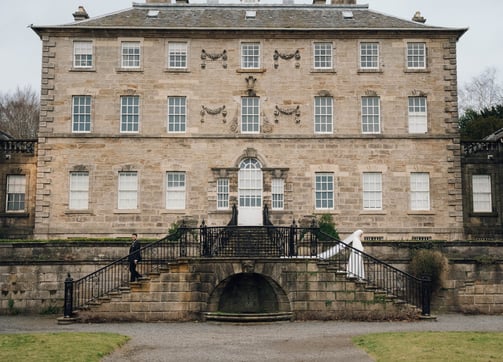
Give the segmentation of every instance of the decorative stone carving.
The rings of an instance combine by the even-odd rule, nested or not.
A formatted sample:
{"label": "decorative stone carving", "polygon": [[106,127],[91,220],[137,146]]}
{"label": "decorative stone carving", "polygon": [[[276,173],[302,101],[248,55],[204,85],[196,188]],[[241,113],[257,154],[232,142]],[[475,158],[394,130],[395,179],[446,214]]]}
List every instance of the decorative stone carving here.
{"label": "decorative stone carving", "polygon": [[225,49],[220,53],[209,53],[202,49],[201,54],[202,63],[201,64],[201,68],[205,69],[207,60],[214,61],[219,60],[217,59],[222,59],[222,66],[223,68],[227,68],[227,52]]}
{"label": "decorative stone carving", "polygon": [[327,90],[321,90],[318,92],[318,96],[323,97],[330,97],[333,95]]}
{"label": "decorative stone carving", "polygon": [[248,96],[252,97],[256,96],[256,93],[254,89],[257,79],[250,75],[251,76],[246,77],[245,80],[247,84],[247,92]]}
{"label": "decorative stone carving", "polygon": [[412,91],[412,95],[415,96],[426,97],[426,93],[420,90],[415,89]]}
{"label": "decorative stone carving", "polygon": [[376,91],[372,90],[366,90],[365,93],[366,96],[372,97],[376,97],[378,96]]}
{"label": "decorative stone carving", "polygon": [[263,122],[262,123],[262,132],[265,133],[272,133],[274,127],[273,126],[269,121],[267,116],[263,113],[261,114]]}
{"label": "decorative stone carving", "polygon": [[243,260],[242,263],[242,271],[245,273],[253,273],[255,269],[255,264],[253,260]]}
{"label": "decorative stone carving", "polygon": [[204,123],[204,116],[207,114],[214,115],[212,116],[217,115],[221,113],[223,117],[222,121],[224,122],[222,123],[226,123],[226,119],[227,113],[226,106],[224,105],[220,107],[214,108],[210,108],[203,105],[202,104],[202,108],[200,112],[201,116],[201,123]]}
{"label": "decorative stone carving", "polygon": [[[293,58],[295,58],[297,61],[301,59],[300,52],[298,48],[294,53],[281,53],[276,50],[275,49],[273,57],[274,61],[274,67],[278,69],[279,64],[278,63],[279,58],[283,59],[284,60],[289,60]],[[300,67],[300,63],[296,62],[294,67],[299,68]]]}
{"label": "decorative stone carving", "polygon": [[296,107],[288,108],[282,108],[277,105],[274,107],[276,108],[274,112],[275,119],[275,123],[279,123],[279,115],[282,114],[286,115],[290,115],[294,114],[295,116],[295,121],[296,123],[300,123],[300,118],[299,118],[301,114],[300,111],[300,107],[298,104]]}

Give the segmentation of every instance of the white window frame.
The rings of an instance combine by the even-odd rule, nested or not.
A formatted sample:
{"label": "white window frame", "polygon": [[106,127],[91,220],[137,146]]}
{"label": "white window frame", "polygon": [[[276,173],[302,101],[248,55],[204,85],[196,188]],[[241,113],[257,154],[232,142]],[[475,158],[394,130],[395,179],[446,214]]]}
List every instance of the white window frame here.
{"label": "white window frame", "polygon": [[427,117],[427,98],[423,96],[412,96],[408,98],[408,123],[409,133],[414,134],[423,134],[427,133],[427,124],[428,126]]}
{"label": "white window frame", "polygon": [[92,97],[88,95],[80,95],[76,96],[72,96],[72,133],[88,133],[91,131],[92,113]]}
{"label": "white window frame", "polygon": [[167,171],[166,174],[166,201],[166,209],[173,210],[182,210],[186,208],[186,176],[185,172],[175,171]]}
{"label": "white window frame", "polygon": [[377,134],[381,133],[381,116],[380,101],[380,97],[376,96],[364,96],[361,100],[361,116],[362,134]]}
{"label": "white window frame", "polygon": [[380,61],[380,51],[378,42],[361,42],[360,45],[360,62],[359,60],[360,69],[365,70],[378,70]]}
{"label": "white window frame", "polygon": [[126,69],[141,69],[141,41],[121,41],[121,68]]}
{"label": "white window frame", "polygon": [[285,183],[284,179],[280,178],[273,178],[271,184],[271,209],[274,210],[283,210],[284,208],[284,187]]}
{"label": "white window frame", "polygon": [[382,173],[378,172],[364,172],[362,176],[363,192],[363,210],[382,210]]}
{"label": "white window frame", "polygon": [[430,178],[428,173],[418,172],[414,172],[410,174],[410,209],[416,211],[425,211],[430,210]]}
{"label": "white window frame", "polygon": [[425,42],[407,42],[407,68],[413,70],[419,70],[427,68],[427,50]]}
{"label": "white window frame", "polygon": [[120,133],[139,133],[140,113],[140,96],[120,96]]}
{"label": "white window frame", "polygon": [[121,171],[118,175],[118,209],[123,209],[132,210],[138,208],[138,173],[135,171]]}
{"label": "white window frame", "polygon": [[27,180],[26,175],[7,175],[6,182],[6,190],[5,209],[7,213],[22,213],[26,211],[26,202],[27,198],[26,191]]}
{"label": "white window frame", "polygon": [[218,178],[217,181],[217,209],[220,210],[225,210],[229,209],[229,178]]}
{"label": "white window frame", "polygon": [[89,207],[89,172],[85,171],[70,171],[69,190],[69,202],[68,206],[70,210],[87,210]]}
{"label": "white window frame", "polygon": [[261,65],[261,44],[258,42],[241,42],[241,69],[260,69]]}
{"label": "white window frame", "polygon": [[476,174],[478,175],[472,175],[472,205],[474,213],[488,213],[492,212],[492,194],[491,175]]}
{"label": "white window frame", "polygon": [[186,97],[182,96],[169,96],[167,102],[168,110],[167,129],[168,133],[186,133],[187,111],[187,102]]}
{"label": "white window frame", "polygon": [[321,42],[313,42],[313,68],[317,70],[329,70],[333,69],[333,42],[325,42],[319,41]]}
{"label": "white window frame", "polygon": [[188,43],[179,41],[173,41],[168,43],[168,56],[167,54],[168,62],[168,69],[188,69]]}
{"label": "white window frame", "polygon": [[239,165],[238,184],[239,207],[250,208],[258,208],[262,206],[263,178],[262,169],[261,171],[262,165],[256,158],[246,158],[241,161]]}
{"label": "white window frame", "polygon": [[92,69],[94,66],[94,56],[93,41],[77,40],[73,42],[73,68],[78,69]]}
{"label": "white window frame", "polygon": [[327,172],[321,172],[315,174],[315,210],[334,210],[334,199],[335,195],[334,188],[334,174]]}
{"label": "white window frame", "polygon": [[314,102],[314,132],[320,134],[333,134],[333,122],[334,114],[333,97],[320,96],[316,96]]}
{"label": "white window frame", "polygon": [[241,97],[241,133],[260,133],[260,97]]}

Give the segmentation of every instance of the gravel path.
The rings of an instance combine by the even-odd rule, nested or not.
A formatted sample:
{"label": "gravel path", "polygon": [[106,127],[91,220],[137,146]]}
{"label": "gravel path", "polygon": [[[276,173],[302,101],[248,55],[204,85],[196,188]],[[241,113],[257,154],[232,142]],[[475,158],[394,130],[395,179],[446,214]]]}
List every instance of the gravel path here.
{"label": "gravel path", "polygon": [[43,332],[113,332],[133,337],[125,346],[103,360],[107,362],[130,361],[189,361],[193,362],[206,361],[329,361],[333,362],[344,361],[358,362],[373,361],[367,354],[352,345],[351,338],[357,335],[380,332],[431,331],[492,331],[503,332],[503,316],[467,316],[455,314],[439,315],[435,321],[401,322],[354,322],[338,321],[322,322],[318,321],[300,322],[285,322],[254,324],[199,323],[195,322],[179,323],[118,323],[57,325],[54,317],[26,316],[0,316],[0,333]]}

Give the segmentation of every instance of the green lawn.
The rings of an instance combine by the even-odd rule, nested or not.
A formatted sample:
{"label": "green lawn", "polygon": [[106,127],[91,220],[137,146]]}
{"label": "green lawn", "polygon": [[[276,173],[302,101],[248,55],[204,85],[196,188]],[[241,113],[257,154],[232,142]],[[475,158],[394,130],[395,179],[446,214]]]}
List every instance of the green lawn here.
{"label": "green lawn", "polygon": [[77,362],[83,361],[88,362],[99,361],[105,356],[124,344],[129,340],[129,337],[117,334],[107,333],[32,333],[30,334],[0,334],[0,361],[11,362],[23,361],[38,362],[74,361]]}
{"label": "green lawn", "polygon": [[353,338],[353,342],[364,350],[378,362],[415,361],[438,361],[447,362],[451,361],[462,362],[478,362],[503,361],[503,333],[467,332],[408,332],[404,333],[382,333],[359,336]]}

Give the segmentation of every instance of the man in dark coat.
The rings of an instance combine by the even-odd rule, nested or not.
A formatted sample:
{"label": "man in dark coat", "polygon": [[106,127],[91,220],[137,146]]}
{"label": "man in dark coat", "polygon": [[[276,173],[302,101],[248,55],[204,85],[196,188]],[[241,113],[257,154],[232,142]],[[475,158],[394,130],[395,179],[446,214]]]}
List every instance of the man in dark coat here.
{"label": "man in dark coat", "polygon": [[136,269],[137,265],[141,260],[141,254],[140,250],[141,246],[139,241],[137,239],[137,234],[133,232],[132,237],[132,243],[129,249],[129,253],[128,257],[129,267],[131,275],[130,280],[132,282],[136,281],[143,276],[141,276]]}

